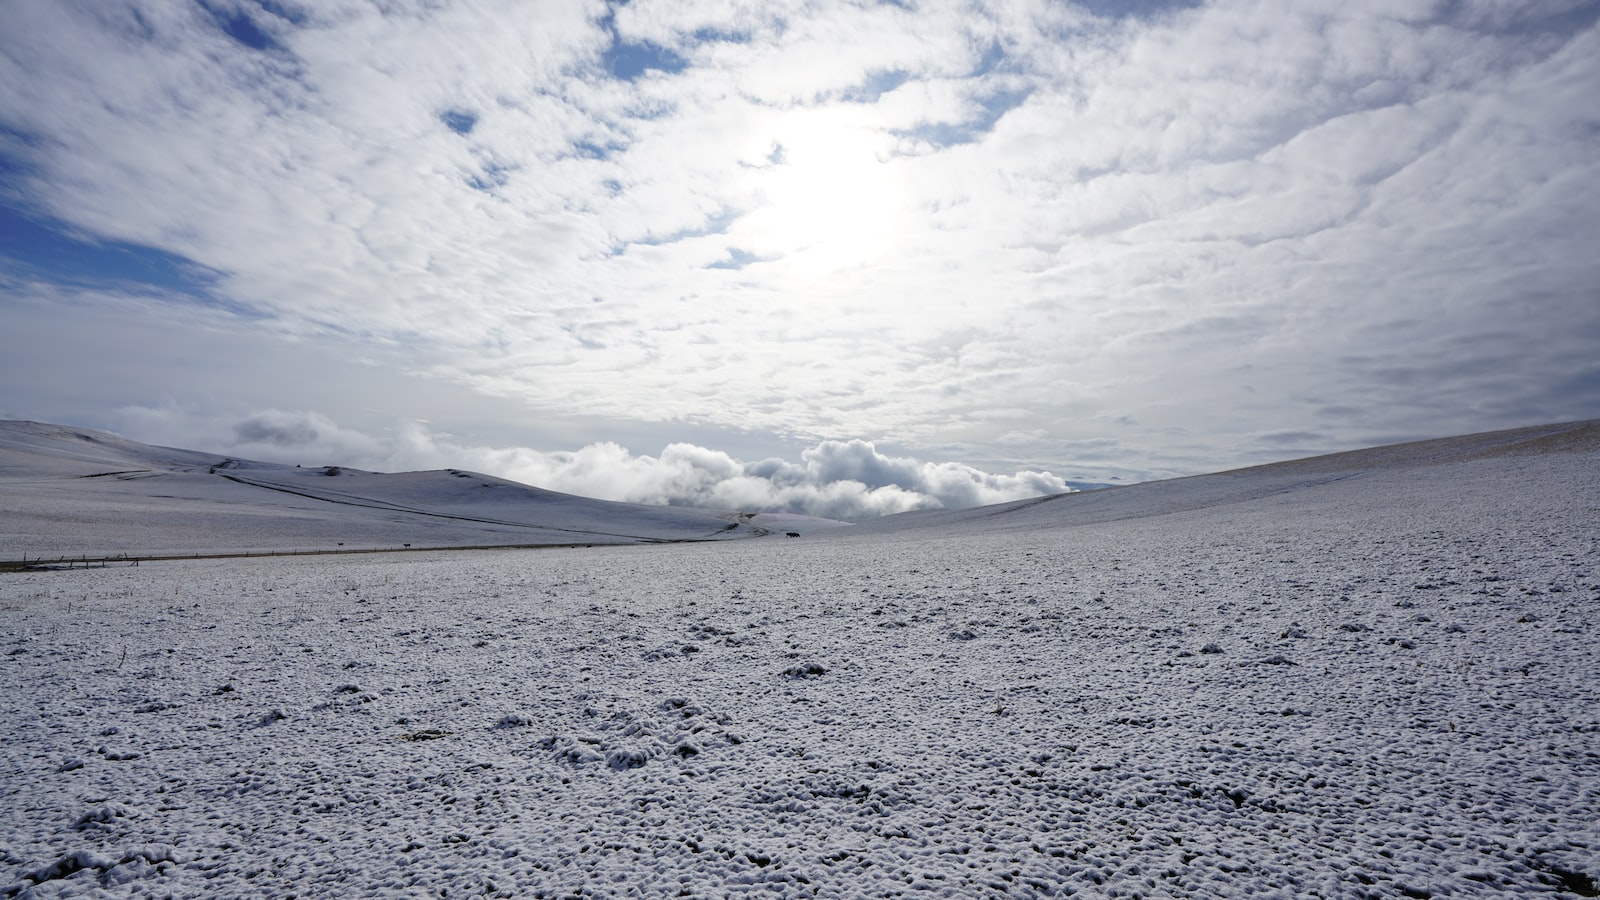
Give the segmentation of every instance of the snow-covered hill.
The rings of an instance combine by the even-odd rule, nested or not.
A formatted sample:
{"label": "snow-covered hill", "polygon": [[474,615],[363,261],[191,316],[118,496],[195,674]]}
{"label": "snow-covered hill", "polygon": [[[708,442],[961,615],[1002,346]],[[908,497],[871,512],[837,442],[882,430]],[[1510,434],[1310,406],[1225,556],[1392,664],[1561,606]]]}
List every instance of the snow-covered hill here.
{"label": "snow-covered hill", "polygon": [[1232,505],[1264,501],[1283,506],[1313,501],[1322,488],[1353,479],[1345,488],[1363,487],[1381,504],[1386,495],[1399,491],[1404,483],[1439,483],[1440,490],[1469,489],[1479,480],[1528,480],[1531,489],[1538,487],[1540,474],[1550,467],[1583,470],[1583,463],[1600,460],[1600,419],[1539,426],[1384,446],[1197,476],[1035,498],[967,510],[927,510],[904,513],[862,523],[852,534],[906,532],[925,537],[944,531],[959,533],[974,529],[1028,529],[1071,527],[1196,512],[1202,519],[1220,515]]}
{"label": "snow-covered hill", "polygon": [[[1596,896],[1600,873],[1600,453],[1595,422],[1402,447],[982,510],[914,517],[789,540],[168,562],[0,577],[0,896],[699,897],[1397,897]],[[361,483],[311,472],[292,482]]]}
{"label": "snow-covered hill", "polygon": [[[558,493],[461,470],[381,474],[340,467],[304,468],[232,458],[218,454],[151,446],[94,431],[33,422],[0,421],[0,561],[24,557],[139,555],[225,552],[507,545],[603,544],[736,538],[771,534],[763,519],[735,513],[608,502]],[[843,524],[819,519],[785,517],[779,525],[786,531],[806,532]]]}

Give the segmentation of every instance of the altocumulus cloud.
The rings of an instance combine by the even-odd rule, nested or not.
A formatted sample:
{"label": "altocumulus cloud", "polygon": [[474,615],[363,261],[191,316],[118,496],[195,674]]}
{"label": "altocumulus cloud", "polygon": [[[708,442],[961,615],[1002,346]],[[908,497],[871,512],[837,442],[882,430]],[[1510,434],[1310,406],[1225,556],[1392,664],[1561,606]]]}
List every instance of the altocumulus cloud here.
{"label": "altocumulus cloud", "polygon": [[124,409],[124,420],[167,433],[183,433],[200,449],[217,448],[244,457],[315,465],[338,464],[383,471],[453,467],[470,469],[549,489],[596,498],[639,503],[808,514],[833,518],[865,518],[919,509],[957,509],[1073,491],[1063,479],[1045,470],[1000,474],[953,462],[931,462],[883,453],[869,440],[822,441],[800,452],[799,463],[774,457],[746,463],[727,453],[687,443],[670,443],[656,456],[637,454],[614,442],[596,442],[575,451],[547,452],[524,447],[492,447],[468,443],[433,432],[420,422],[404,422],[389,435],[375,436],[342,426],[319,411],[264,410],[221,427],[182,422],[184,416],[172,410]]}
{"label": "altocumulus cloud", "polygon": [[[954,450],[1010,468],[1109,466],[1171,475],[1399,439],[1596,415],[1600,204],[1600,6],[1592,0],[1220,0],[1156,3],[924,0],[920,2],[474,2],[6,0],[0,34],[0,211],[40,245],[0,241],[0,372],[37,408],[101,410],[163,399],[198,405],[194,357],[215,361],[203,384],[232,409],[317,408],[348,425],[375,403],[406,403],[391,415],[480,434],[461,397],[513,400],[529,424],[509,443],[570,447],[651,428],[651,448],[686,439],[681,423],[816,442],[829,437],[866,437],[926,458]],[[259,394],[265,357],[322,340],[340,347],[322,383]],[[179,308],[254,351],[218,355],[209,330],[128,342],[105,322],[178,317]],[[921,472],[879,484],[868,466],[857,483],[865,492],[996,491],[981,478]],[[365,358],[429,390],[327,390],[348,359]],[[532,433],[539,422],[579,414],[610,426],[560,440]],[[741,477],[786,489],[780,469],[715,481],[731,491]],[[72,353],[90,331],[108,351]],[[77,290],[97,268],[124,275]],[[84,313],[69,316],[60,297],[77,293]],[[700,468],[679,460],[690,493]]]}

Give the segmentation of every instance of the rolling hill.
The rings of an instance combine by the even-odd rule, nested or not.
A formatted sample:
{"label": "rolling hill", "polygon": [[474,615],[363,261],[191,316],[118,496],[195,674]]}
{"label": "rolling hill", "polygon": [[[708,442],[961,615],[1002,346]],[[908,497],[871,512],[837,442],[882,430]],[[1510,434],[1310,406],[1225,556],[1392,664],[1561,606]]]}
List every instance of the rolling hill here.
{"label": "rolling hill", "polygon": [[760,537],[778,529],[798,532],[841,525],[829,520],[789,516],[764,518],[731,512],[610,502],[564,494],[458,469],[384,474],[337,466],[308,468],[234,458],[220,454],[153,446],[90,430],[35,422],[3,421],[0,430],[0,557],[150,555],[256,551],[317,551],[435,547],[618,544]]}

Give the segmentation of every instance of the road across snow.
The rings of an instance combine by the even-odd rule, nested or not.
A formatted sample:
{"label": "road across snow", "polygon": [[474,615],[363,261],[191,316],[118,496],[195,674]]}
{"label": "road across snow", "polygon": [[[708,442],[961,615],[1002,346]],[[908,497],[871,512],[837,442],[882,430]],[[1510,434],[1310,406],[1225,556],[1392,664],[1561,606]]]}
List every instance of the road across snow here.
{"label": "road across snow", "polygon": [[1570,446],[1452,454],[1434,462],[1354,461],[1320,472],[1279,468],[1076,496],[999,512],[928,517],[788,541],[188,562],[0,577],[0,787],[0,896],[820,896],[1117,896],[1448,897],[1543,893],[1593,896],[1600,876],[1600,574],[1600,456],[1591,437]]}

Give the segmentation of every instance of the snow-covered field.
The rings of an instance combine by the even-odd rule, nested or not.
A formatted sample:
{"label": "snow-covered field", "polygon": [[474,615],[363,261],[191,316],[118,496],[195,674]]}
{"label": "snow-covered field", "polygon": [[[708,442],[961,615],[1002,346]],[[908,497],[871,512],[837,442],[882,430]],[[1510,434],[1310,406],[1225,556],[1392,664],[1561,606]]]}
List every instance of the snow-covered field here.
{"label": "snow-covered field", "polygon": [[0,896],[823,896],[1123,896],[1440,897],[1543,893],[1593,896],[1600,873],[1600,444],[1593,424],[1541,440],[1486,439],[1280,466],[778,539],[688,544],[177,562],[0,575]]}

